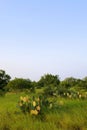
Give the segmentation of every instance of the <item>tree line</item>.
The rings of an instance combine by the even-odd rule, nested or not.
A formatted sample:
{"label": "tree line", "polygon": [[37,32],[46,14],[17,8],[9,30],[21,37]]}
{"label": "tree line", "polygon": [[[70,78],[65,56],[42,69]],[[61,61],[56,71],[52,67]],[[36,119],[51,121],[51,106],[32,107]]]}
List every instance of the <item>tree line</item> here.
{"label": "tree line", "polygon": [[11,76],[9,74],[5,74],[7,73],[3,70],[0,70],[0,91],[20,91],[29,90],[31,92],[35,92],[35,89],[43,89],[43,92],[47,95],[54,95],[61,94],[61,95],[65,93],[63,92],[69,92],[69,93],[77,91],[82,89],[87,90],[87,77],[83,78],[84,79],[79,79],[72,77],[68,77],[61,81],[59,77],[59,75],[47,74],[46,74],[42,76],[41,77],[39,81],[32,81],[29,79],[20,78],[16,78],[12,80],[11,81]]}

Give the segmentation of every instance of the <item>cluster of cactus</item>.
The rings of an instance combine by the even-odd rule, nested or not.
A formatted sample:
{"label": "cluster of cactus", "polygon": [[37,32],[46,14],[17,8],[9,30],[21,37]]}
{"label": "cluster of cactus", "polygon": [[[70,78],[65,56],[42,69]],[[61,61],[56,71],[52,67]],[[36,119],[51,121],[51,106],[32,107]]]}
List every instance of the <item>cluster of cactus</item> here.
{"label": "cluster of cactus", "polygon": [[52,103],[51,103],[47,100],[44,98],[39,97],[37,98],[33,97],[31,98],[28,96],[26,96],[22,97],[21,95],[20,99],[19,103],[18,103],[20,108],[23,113],[29,113],[31,115],[41,115],[44,111],[45,113],[45,110],[49,109],[47,108],[52,108]]}

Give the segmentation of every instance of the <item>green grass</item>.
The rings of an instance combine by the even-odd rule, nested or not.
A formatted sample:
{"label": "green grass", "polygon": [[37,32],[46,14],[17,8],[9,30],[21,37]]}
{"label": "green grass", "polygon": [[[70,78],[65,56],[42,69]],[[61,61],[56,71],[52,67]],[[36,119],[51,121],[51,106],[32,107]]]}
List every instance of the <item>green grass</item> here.
{"label": "green grass", "polygon": [[0,97],[0,130],[87,130],[87,100],[68,99],[59,98],[55,98],[55,99],[57,102],[57,107],[50,112],[46,114],[46,117],[44,121],[41,121],[41,120],[37,118],[33,118],[28,114],[25,115],[22,113],[17,105],[18,105],[19,97],[22,95],[26,95],[23,93],[8,93],[10,94],[6,94],[4,97]]}

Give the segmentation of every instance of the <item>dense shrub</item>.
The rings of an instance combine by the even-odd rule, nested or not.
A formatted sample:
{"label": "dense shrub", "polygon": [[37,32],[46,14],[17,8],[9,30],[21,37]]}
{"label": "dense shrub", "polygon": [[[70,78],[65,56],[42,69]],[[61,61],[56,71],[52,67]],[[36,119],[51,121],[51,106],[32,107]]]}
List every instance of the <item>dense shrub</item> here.
{"label": "dense shrub", "polygon": [[44,95],[49,96],[56,96],[57,94],[57,88],[58,90],[57,86],[55,86],[52,84],[49,85],[45,87],[44,88]]}
{"label": "dense shrub", "polygon": [[6,92],[7,91],[1,90],[0,91],[0,96],[4,96]]}
{"label": "dense shrub", "polygon": [[20,89],[18,90],[31,89],[31,90],[35,88],[32,88],[32,85],[30,80],[29,79],[15,78],[15,79],[10,81],[7,86],[6,88],[10,91],[16,90]]}
{"label": "dense shrub", "polygon": [[45,75],[41,77],[41,78],[38,82],[39,89],[40,87],[49,86],[51,84],[55,85],[53,86],[58,86],[60,82],[59,77],[58,75],[46,74]]}
{"label": "dense shrub", "polygon": [[45,118],[45,114],[48,110],[49,109],[53,108],[52,107],[52,101],[51,103],[45,98],[41,96],[37,98],[33,97],[31,98],[28,96],[26,96],[22,97],[21,95],[20,100],[18,104],[22,112],[26,114],[27,113],[28,113],[33,116],[37,116],[41,118],[41,119],[44,118]]}

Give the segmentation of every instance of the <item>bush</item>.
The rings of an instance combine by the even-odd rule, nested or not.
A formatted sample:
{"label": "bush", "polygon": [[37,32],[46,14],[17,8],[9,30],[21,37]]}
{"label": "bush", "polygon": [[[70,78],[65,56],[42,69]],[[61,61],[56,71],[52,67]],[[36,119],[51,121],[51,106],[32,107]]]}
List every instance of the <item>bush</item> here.
{"label": "bush", "polygon": [[50,85],[44,88],[44,95],[49,96],[56,96],[57,94],[57,86],[55,86],[52,84],[50,84]]}
{"label": "bush", "polygon": [[10,81],[6,87],[9,91],[11,91],[18,90],[18,89],[22,91],[25,89],[31,89],[32,92],[34,88],[32,88],[32,85],[30,80],[29,79],[15,78],[15,79]]}
{"label": "bush", "polygon": [[0,96],[4,96],[6,92],[4,90],[0,90]]}
{"label": "bush", "polygon": [[18,102],[19,107],[23,113],[26,113],[24,114],[28,113],[33,116],[37,116],[41,118],[39,119],[44,119],[45,118],[45,114],[48,110],[49,109],[53,108],[52,107],[52,101],[51,103],[45,98],[41,96],[37,98],[33,97],[31,98],[28,96],[22,97],[21,95],[20,99],[19,104]]}

